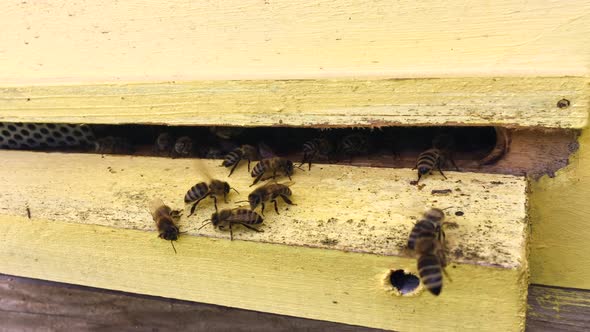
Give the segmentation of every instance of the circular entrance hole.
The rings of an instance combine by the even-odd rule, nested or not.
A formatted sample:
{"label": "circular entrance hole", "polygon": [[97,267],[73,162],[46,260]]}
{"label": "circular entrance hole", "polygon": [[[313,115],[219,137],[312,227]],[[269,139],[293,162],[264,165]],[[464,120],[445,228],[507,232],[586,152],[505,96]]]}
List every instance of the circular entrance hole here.
{"label": "circular entrance hole", "polygon": [[420,281],[418,277],[410,273],[406,273],[404,270],[398,269],[400,270],[392,270],[389,277],[389,280],[392,286],[402,295],[407,295],[413,292],[419,287]]}

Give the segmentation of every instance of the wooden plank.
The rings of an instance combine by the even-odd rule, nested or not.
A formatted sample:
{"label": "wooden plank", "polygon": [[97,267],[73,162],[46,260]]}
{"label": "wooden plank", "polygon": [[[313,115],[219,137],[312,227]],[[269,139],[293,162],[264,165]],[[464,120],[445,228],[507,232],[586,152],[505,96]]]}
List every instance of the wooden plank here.
{"label": "wooden plank", "polygon": [[[423,181],[424,187],[419,189],[409,183],[416,177],[415,171],[403,169],[365,168],[335,165],[323,165],[308,172],[299,171],[293,176],[292,199],[296,206],[281,206],[280,215],[276,216],[271,204],[267,205],[264,233],[245,231],[235,233],[237,239],[387,255],[403,255],[407,237],[413,224],[425,209],[435,206],[443,208],[451,207],[448,212],[463,211],[463,217],[451,217],[462,226],[449,232],[449,250],[455,253],[455,261],[515,268],[522,265],[523,256],[526,204],[526,182],[524,177],[448,172],[448,180],[435,175]],[[66,220],[81,223],[152,231],[154,226],[147,209],[147,203],[154,197],[159,197],[172,206],[181,209],[184,205],[183,198],[187,190],[197,182],[205,180],[198,168],[201,164],[213,178],[224,179],[241,193],[228,195],[230,203],[247,199],[252,179],[243,164],[231,178],[227,178],[228,170],[220,166],[221,160],[209,160],[169,159],[142,157],[0,151],[4,166],[0,173],[0,186],[11,189],[0,196],[1,214],[26,216],[26,205],[34,217],[49,220]],[[230,234],[208,227],[198,230],[202,220],[209,218],[214,210],[211,199],[202,203],[193,217],[180,219],[180,228],[190,234],[226,239]],[[454,193],[444,196],[431,194],[431,189],[452,189]],[[226,204],[220,199],[220,208],[232,207],[240,204]]]}
{"label": "wooden plank", "polygon": [[115,330],[120,331],[139,330],[176,331],[184,329],[215,331],[275,331],[280,330],[284,331],[335,330],[349,332],[376,332],[381,330],[322,321],[305,319],[206,304],[144,296],[120,292],[107,291],[99,289],[30,279],[5,275],[0,275],[0,318],[3,330],[17,331],[46,329],[53,330]]}
{"label": "wooden plank", "polygon": [[[16,330],[35,329],[41,326],[60,330],[73,327],[86,329],[93,328],[108,328],[120,330],[137,329],[157,329],[161,331],[184,329],[194,327],[215,331],[238,330],[245,329],[263,331],[287,330],[292,331],[324,330],[353,331],[379,331],[374,329],[278,315],[156,297],[138,296],[134,294],[108,291],[92,288],[4,275],[0,275],[0,319],[5,327]],[[572,289],[562,289],[537,285],[531,285],[528,292],[527,331],[587,331],[590,326],[590,296],[587,291]]]}
{"label": "wooden plank", "polygon": [[[497,125],[521,127],[581,128],[587,123],[590,100],[590,79],[581,77],[547,78],[453,78],[431,79],[357,80],[209,81],[108,85],[43,86],[0,88],[0,122],[47,122],[120,124],[129,123],[183,125],[278,126],[337,127],[361,126],[374,127],[393,125]],[[570,107],[560,108],[556,105],[563,97],[570,101]]]}
{"label": "wooden plank", "polygon": [[468,5],[454,1],[397,1],[394,6],[390,1],[329,1],[233,0],[220,2],[171,0],[162,1],[136,0],[121,2],[82,0],[75,3],[54,4],[38,1],[26,1],[9,3],[0,14],[0,29],[6,32],[0,52],[0,82],[7,84],[37,84],[220,79],[363,77],[515,76],[588,75],[589,71],[590,5],[589,0],[561,2],[542,0],[522,2],[497,0],[492,7],[486,0],[471,0]]}
{"label": "wooden plank", "polygon": [[584,129],[579,139],[579,148],[576,154],[572,156],[568,166],[558,171],[554,178],[544,177],[537,182],[531,182],[530,211],[532,226],[531,253],[531,274],[532,282],[541,284],[565,287],[590,289],[590,280],[586,276],[590,274],[590,258],[587,253],[590,240],[590,230],[587,226],[590,222],[590,208],[587,201],[590,196],[590,130]]}
{"label": "wooden plank", "polygon": [[590,328],[590,292],[582,290],[557,288],[536,285],[529,287],[529,308],[527,316],[527,331],[570,331],[574,332],[579,331],[588,331]]}
{"label": "wooden plank", "polygon": [[[526,180],[512,176],[450,173],[447,181],[433,176],[425,181],[428,187],[461,189],[451,196],[432,196],[429,190],[419,190],[409,184],[411,170],[374,169],[338,166],[323,166],[294,176],[293,199],[298,205],[287,210],[282,207],[280,217],[269,211],[261,233],[237,231],[233,242],[228,240],[228,234],[207,228],[195,230],[213,209],[207,201],[197,216],[181,220],[180,229],[189,232],[177,242],[175,256],[168,243],[157,238],[145,206],[148,197],[159,196],[173,206],[181,206],[182,194],[199,178],[192,173],[193,161],[150,158],[8,152],[1,152],[4,167],[0,174],[1,187],[11,188],[0,196],[0,256],[2,273],[180,299],[386,329],[414,330],[438,327],[486,330],[521,330],[524,325],[527,276],[526,257]],[[425,208],[434,205],[444,207],[455,206],[449,212],[461,210],[465,215],[448,217],[459,226],[447,231],[450,248],[452,282],[445,283],[444,295],[436,298],[424,291],[413,297],[396,296],[386,281],[389,270],[400,268],[415,273],[415,260],[402,250],[415,217]],[[230,181],[244,196],[251,179],[239,168]],[[209,161],[212,176],[226,173],[225,169],[212,167],[220,161]],[[434,310],[440,312],[437,321],[418,319]],[[26,205],[31,209],[32,221],[26,217]]]}

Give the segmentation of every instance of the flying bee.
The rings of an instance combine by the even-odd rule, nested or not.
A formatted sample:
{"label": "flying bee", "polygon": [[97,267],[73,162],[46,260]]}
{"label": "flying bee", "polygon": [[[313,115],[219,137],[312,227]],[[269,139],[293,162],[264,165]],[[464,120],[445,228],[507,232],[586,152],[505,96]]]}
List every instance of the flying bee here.
{"label": "flying bee", "polygon": [[317,138],[306,142],[303,146],[303,159],[299,167],[308,162],[308,168],[310,171],[312,162],[317,158],[322,159],[328,159],[334,152],[334,146],[330,140],[323,138]]}
{"label": "flying bee", "polygon": [[174,145],[174,140],[171,134],[167,132],[166,132],[159,134],[156,139],[153,149],[154,153],[157,155],[170,155],[171,152]]}
{"label": "flying bee", "polygon": [[228,227],[230,231],[230,239],[233,240],[233,233],[232,226],[238,224],[257,232],[264,232],[252,226],[253,225],[259,225],[263,222],[263,218],[255,212],[247,208],[235,208],[233,209],[224,209],[212,214],[210,221],[202,225],[199,230],[208,224],[213,224],[214,227],[223,230]]}
{"label": "flying bee", "polygon": [[108,136],[106,137],[100,138],[94,141],[94,148],[95,152],[102,154],[124,154],[132,152],[133,148],[129,142],[125,138],[121,137]]}
{"label": "flying bee", "polygon": [[278,172],[283,172],[291,181],[291,175],[293,175],[294,170],[294,166],[292,161],[284,158],[278,157],[272,157],[270,158],[264,159],[257,163],[253,169],[252,168],[251,176],[256,178],[255,179],[252,185],[254,185],[260,181],[265,174],[272,173],[271,178],[275,179]]}
{"label": "flying bee", "polygon": [[408,241],[408,248],[415,250],[418,257],[417,264],[419,275],[426,288],[434,295],[439,295],[442,289],[442,274],[447,264],[445,242],[445,235],[443,229],[444,212],[440,209],[432,208],[425,213],[422,219],[415,224],[410,234]]}
{"label": "flying bee", "polygon": [[175,254],[176,252],[173,241],[178,240],[180,233],[178,226],[174,223],[179,220],[180,214],[178,211],[173,211],[169,206],[165,205],[161,199],[155,199],[150,202],[149,207],[150,212],[155,222],[159,233],[159,237],[165,240],[171,241]]}
{"label": "flying bee", "polygon": [[277,214],[279,214],[277,204],[277,200],[280,196],[284,202],[290,205],[296,205],[289,198],[292,194],[291,190],[288,185],[285,184],[271,183],[268,184],[264,185],[257,188],[249,194],[248,199],[250,206],[251,210],[254,210],[258,205],[262,206],[261,214],[264,215],[265,202],[271,201],[270,202],[274,203],[274,207]]}
{"label": "flying bee", "polygon": [[191,155],[193,151],[193,141],[190,137],[186,136],[182,136],[175,141],[173,149],[173,155],[175,156],[186,157]]}
{"label": "flying bee", "polygon": [[354,155],[358,155],[367,154],[369,151],[369,137],[360,133],[356,133],[345,136],[340,142],[338,148],[339,152],[349,157],[351,162]]}
{"label": "flying bee", "polygon": [[237,194],[238,192],[236,189],[231,187],[227,182],[219,180],[213,179],[208,184],[205,182],[200,182],[195,185],[189,189],[185,195],[184,200],[186,204],[192,204],[190,211],[189,217],[193,214],[196,209],[199,202],[208,196],[212,198],[214,201],[215,210],[217,211],[217,197],[222,195],[226,204],[227,202],[227,196],[230,190],[234,190]]}
{"label": "flying bee", "polygon": [[246,159],[248,162],[248,170],[250,173],[250,167],[251,161],[258,158],[258,153],[257,148],[251,145],[243,145],[237,148],[236,148],[225,156],[222,166],[227,167],[232,167],[228,176],[231,176],[235,169],[241,161],[241,160]]}

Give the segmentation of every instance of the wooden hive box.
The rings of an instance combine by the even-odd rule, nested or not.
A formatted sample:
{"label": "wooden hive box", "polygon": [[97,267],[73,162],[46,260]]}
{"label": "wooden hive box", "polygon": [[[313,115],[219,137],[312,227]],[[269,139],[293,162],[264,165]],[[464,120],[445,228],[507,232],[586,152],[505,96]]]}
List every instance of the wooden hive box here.
{"label": "wooden hive box", "polygon": [[[0,273],[393,330],[458,329],[515,331],[524,329],[528,283],[589,289],[586,220],[588,141],[587,125],[590,90],[588,49],[589,3],[560,5],[536,1],[524,5],[502,0],[491,8],[484,1],[472,1],[470,8],[451,3],[402,1],[394,6],[384,0],[368,5],[350,1],[334,2],[228,1],[222,4],[190,4],[175,0],[154,4],[136,0],[121,5],[88,0],[82,7],[66,4],[60,8],[45,4],[12,4],[0,17],[11,24],[8,47],[0,59],[0,122],[278,127],[495,126],[509,128],[512,138],[509,154],[492,166],[469,164],[460,172],[447,172],[448,179],[430,176],[421,188],[408,183],[416,175],[407,159],[395,168],[344,165],[316,165],[311,171],[295,174],[294,205],[277,216],[270,210],[261,233],[239,231],[231,242],[227,233],[199,227],[207,212],[180,221],[182,235],[175,255],[167,242],[158,239],[146,205],[150,198],[159,197],[174,207],[181,207],[183,194],[195,181],[193,160],[144,157],[0,150]],[[391,271],[416,274],[416,259],[403,248],[411,227],[423,211],[433,206],[448,208],[447,219],[459,225],[448,230],[451,283],[446,279],[442,295],[436,298],[421,288],[404,297],[390,284]],[[251,178],[232,176],[232,183],[244,196]],[[217,161],[206,161],[214,176],[226,178]],[[432,195],[435,189],[451,189],[450,195]]]}

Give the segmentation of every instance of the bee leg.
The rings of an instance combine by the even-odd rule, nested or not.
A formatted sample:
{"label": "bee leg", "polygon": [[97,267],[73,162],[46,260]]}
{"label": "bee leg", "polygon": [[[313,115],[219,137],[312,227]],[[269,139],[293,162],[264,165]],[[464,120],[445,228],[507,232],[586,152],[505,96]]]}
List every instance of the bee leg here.
{"label": "bee leg", "polygon": [[234,171],[238,165],[239,163],[239,161],[235,163],[231,169],[229,174],[228,177],[231,176]]}
{"label": "bee leg", "polygon": [[261,230],[260,230],[245,223],[238,223],[245,227],[256,232],[265,232]]}
{"label": "bee leg", "polygon": [[270,201],[274,203],[274,208],[276,213],[279,214],[278,210],[277,201],[276,199],[272,199],[274,200]]}
{"label": "bee leg", "polygon": [[262,174],[261,174],[257,177],[256,178],[252,184],[251,186],[252,186],[258,183],[264,174],[263,172]]}
{"label": "bee leg", "polygon": [[227,203],[228,203],[227,196],[228,195],[224,194],[224,202]]}
{"label": "bee leg", "polygon": [[216,196],[212,195],[209,196],[214,200],[214,203],[215,211],[218,212],[217,204],[217,200]]}
{"label": "bee leg", "polygon": [[195,211],[199,202],[207,196],[205,196],[195,202],[191,207],[189,215],[188,214],[187,218],[191,216]]}
{"label": "bee leg", "polygon": [[456,171],[460,171],[460,170],[457,166],[453,158],[451,157],[449,157],[449,160],[454,168],[455,168]]}
{"label": "bee leg", "polygon": [[251,160],[250,159],[246,159],[248,160],[248,172],[250,172],[250,168]]}
{"label": "bee leg", "polygon": [[442,176],[446,179],[447,179],[447,178],[442,171],[441,167],[440,166],[439,164],[438,166],[438,170]]}
{"label": "bee leg", "polygon": [[230,234],[230,241],[233,241],[233,233],[232,224],[234,224],[230,222],[229,224]]}
{"label": "bee leg", "polygon": [[298,204],[294,204],[286,195],[282,195],[280,196],[287,204],[292,205],[296,205]]}
{"label": "bee leg", "polygon": [[262,206],[261,211],[262,216],[264,216],[264,212],[265,204],[263,203],[261,203],[261,208]]}

